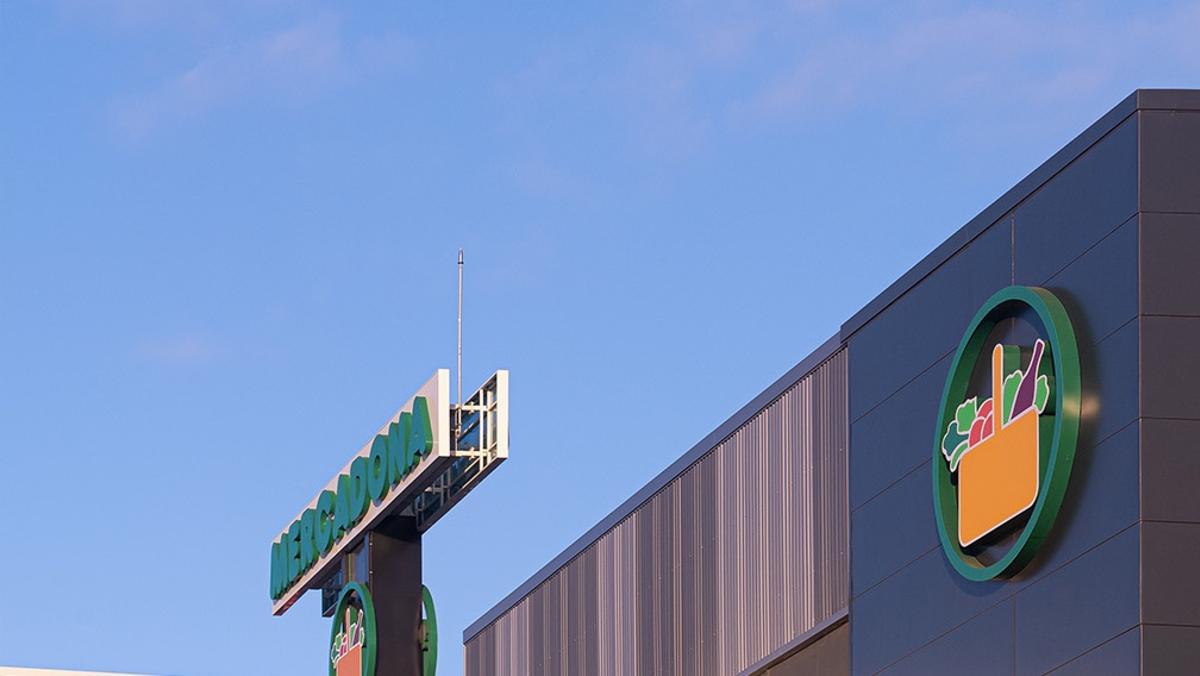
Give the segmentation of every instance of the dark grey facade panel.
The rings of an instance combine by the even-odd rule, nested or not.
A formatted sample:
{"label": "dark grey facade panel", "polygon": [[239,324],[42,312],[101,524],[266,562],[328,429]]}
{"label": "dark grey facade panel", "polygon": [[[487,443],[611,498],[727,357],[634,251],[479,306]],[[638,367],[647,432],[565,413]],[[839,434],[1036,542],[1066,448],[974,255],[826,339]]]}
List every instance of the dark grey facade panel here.
{"label": "dark grey facade panel", "polygon": [[1083,408],[1081,416],[1080,443],[1099,442],[1125,427],[1138,415],[1140,370],[1139,358],[1142,335],[1137,321],[1132,320],[1097,343],[1079,345],[1081,368],[1086,375],[1083,380]]}
{"label": "dark grey facade panel", "polygon": [[1138,312],[1138,248],[1139,218],[1130,217],[1051,277],[1035,282],[1023,282],[1019,276],[1016,283],[1028,283],[1048,288],[1058,296],[1070,314],[1078,342],[1084,347],[1100,343],[1134,319]]}
{"label": "dark grey facade panel", "polygon": [[1164,675],[1168,676],[1194,673],[1194,666],[1200,664],[1200,628],[1188,626],[1170,626],[1142,625],[1142,674],[1149,676]]}
{"label": "dark grey facade panel", "polygon": [[1142,633],[1140,627],[1135,627],[1085,653],[1050,672],[1051,676],[1121,676],[1143,673],[1152,675],[1156,674],[1185,673],[1187,671],[1151,670],[1141,671],[1141,661]]}
{"label": "dark grey facade panel", "polygon": [[1200,419],[1200,398],[1197,394],[1197,384],[1200,379],[1200,317],[1181,317],[1147,316],[1141,320],[1142,339],[1144,343],[1142,389],[1142,413],[1148,417],[1195,420]]}
{"label": "dark grey facade panel", "polygon": [[1140,171],[1141,247],[1140,331],[1142,338],[1140,410],[1141,417],[1141,555],[1142,673],[1147,674],[1184,673],[1200,662],[1200,584],[1196,575],[1200,567],[1200,459],[1200,407],[1195,389],[1200,367],[1200,243],[1200,104],[1177,110],[1147,112],[1141,115]]}
{"label": "dark grey facade panel", "polygon": [[1144,418],[1141,422],[1141,515],[1144,520],[1158,521],[1200,523],[1200,420],[1169,420]]}
{"label": "dark grey facade panel", "polygon": [[1010,599],[1000,603],[974,617],[916,652],[909,657],[883,670],[884,676],[927,676],[931,674],[960,674],[1010,676],[1014,673],[1015,658],[1013,628],[1014,604]]}
{"label": "dark grey facade panel", "polygon": [[1144,570],[1151,572],[1142,581],[1143,621],[1151,624],[1200,627],[1200,581],[1196,580],[1200,567],[1200,524],[1193,523],[1144,522],[1141,546]]}
{"label": "dark grey facade panel", "polygon": [[[911,505],[928,502],[930,493],[930,462],[927,458],[919,467],[904,476],[882,493],[854,511],[851,536],[852,570],[855,593],[865,591],[878,584],[895,572],[897,565],[910,562],[940,546],[932,515],[928,518],[912,518]],[[886,556],[859,555],[859,552],[886,551]],[[931,443],[927,438],[922,445],[930,447]]]}
{"label": "dark grey facade panel", "polygon": [[1016,615],[1014,619],[1016,660],[1016,674],[1040,674],[1063,665],[1139,624],[1139,527],[1134,525],[1015,595]]}
{"label": "dark grey facade panel", "polygon": [[1071,484],[1063,503],[1052,536],[1043,546],[1038,557],[1025,569],[1022,580],[1009,584],[1020,584],[1024,580],[1036,580],[1087,552],[1112,535],[1137,522],[1139,505],[1137,478],[1138,461],[1139,424],[1133,423],[1079,454],[1072,470]]}
{"label": "dark grey facade panel", "polygon": [[757,412],[626,517],[466,642],[467,674],[736,674],[845,610],[848,603],[846,353],[838,351]]}
{"label": "dark grey facade panel", "polygon": [[849,626],[844,621],[799,651],[756,673],[762,676],[839,676],[849,673]]}
{"label": "dark grey facade panel", "polygon": [[[993,582],[971,584],[960,578],[948,563],[940,549],[935,549],[895,571],[887,580],[861,593],[855,593],[851,603],[851,637],[853,673],[873,673],[895,665],[946,635],[957,627],[1012,596],[1003,583]],[[852,559],[873,553],[853,551]]]}
{"label": "dark grey facade panel", "polygon": [[1141,270],[1141,311],[1146,315],[1185,316],[1200,316],[1200,265],[1196,265],[1197,253],[1200,249],[1200,214],[1177,214],[1143,213],[1141,217],[1141,256],[1145,262]]}
{"label": "dark grey facade panel", "polygon": [[1197,160],[1200,155],[1200,112],[1171,110],[1167,111],[1147,111],[1142,113],[1141,151],[1143,160],[1141,164],[1142,177],[1140,210],[1144,212],[1200,214],[1200,164]]}
{"label": "dark grey facade panel", "polygon": [[[1012,262],[1015,282],[1041,286],[1136,214],[1138,209],[1138,128],[1136,116],[1130,116],[1026,199],[1012,213],[1014,247]],[[1136,282],[1131,290],[1136,292]]]}
{"label": "dark grey facade panel", "polygon": [[850,483],[851,509],[855,510],[922,465],[928,466],[933,433],[929,420],[934,418],[953,355],[946,354],[898,390],[884,402],[865,414],[852,424],[853,451],[849,457],[851,475],[856,478]]}
{"label": "dark grey facade panel", "polygon": [[1144,111],[1161,110],[1177,112],[1192,111],[1200,112],[1200,90],[1194,89],[1140,89],[1133,92],[1137,99],[1137,108]]}

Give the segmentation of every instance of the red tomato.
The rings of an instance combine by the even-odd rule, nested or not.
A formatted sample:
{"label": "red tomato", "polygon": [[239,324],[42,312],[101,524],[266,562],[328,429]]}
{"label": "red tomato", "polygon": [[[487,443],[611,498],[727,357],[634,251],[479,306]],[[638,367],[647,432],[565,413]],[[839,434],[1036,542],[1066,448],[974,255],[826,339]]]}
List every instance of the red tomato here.
{"label": "red tomato", "polygon": [[992,400],[988,399],[980,406],[975,419],[971,427],[968,438],[968,447],[972,447],[984,439],[991,436],[994,428],[992,407]]}
{"label": "red tomato", "polygon": [[970,430],[968,440],[968,447],[973,447],[981,441],[983,437],[983,427],[985,422],[983,418],[976,418],[973,423]]}

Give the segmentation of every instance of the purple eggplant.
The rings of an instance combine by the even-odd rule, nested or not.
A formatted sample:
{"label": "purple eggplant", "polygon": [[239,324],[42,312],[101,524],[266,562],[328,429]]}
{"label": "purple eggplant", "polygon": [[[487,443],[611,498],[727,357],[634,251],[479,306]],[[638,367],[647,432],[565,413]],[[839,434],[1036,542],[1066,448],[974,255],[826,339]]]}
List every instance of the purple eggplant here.
{"label": "purple eggplant", "polygon": [[1034,404],[1035,386],[1038,375],[1038,370],[1044,349],[1044,343],[1041,339],[1037,339],[1034,346],[1029,366],[1025,371],[1014,401],[1011,413],[1010,420],[1018,415]]}

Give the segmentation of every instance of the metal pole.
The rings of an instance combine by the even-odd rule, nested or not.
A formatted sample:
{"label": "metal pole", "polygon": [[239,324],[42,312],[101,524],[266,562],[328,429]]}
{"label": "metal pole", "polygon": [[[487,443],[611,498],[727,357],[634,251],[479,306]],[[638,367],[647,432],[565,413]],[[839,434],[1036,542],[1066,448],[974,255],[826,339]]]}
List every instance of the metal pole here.
{"label": "metal pole", "polygon": [[462,393],[462,318],[463,296],[463,267],[464,261],[463,250],[461,247],[458,252],[457,270],[458,272],[458,302],[457,325],[457,396],[459,411],[459,416],[461,419]]}

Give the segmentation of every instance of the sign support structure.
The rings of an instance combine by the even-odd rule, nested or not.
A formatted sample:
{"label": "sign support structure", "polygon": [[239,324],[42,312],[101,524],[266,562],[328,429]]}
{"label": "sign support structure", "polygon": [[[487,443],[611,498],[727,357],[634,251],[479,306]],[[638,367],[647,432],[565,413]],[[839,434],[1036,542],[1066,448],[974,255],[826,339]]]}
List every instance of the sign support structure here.
{"label": "sign support structure", "polygon": [[282,615],[308,590],[322,590],[323,614],[334,617],[328,668],[330,676],[371,676],[387,674],[415,674],[433,676],[436,665],[437,637],[436,616],[430,591],[422,585],[421,535],[508,457],[508,371],[498,370],[464,401],[451,403],[448,369],[439,369],[371,438],[272,542],[270,590],[273,614]]}

